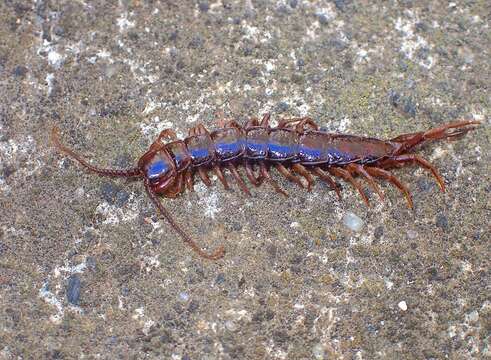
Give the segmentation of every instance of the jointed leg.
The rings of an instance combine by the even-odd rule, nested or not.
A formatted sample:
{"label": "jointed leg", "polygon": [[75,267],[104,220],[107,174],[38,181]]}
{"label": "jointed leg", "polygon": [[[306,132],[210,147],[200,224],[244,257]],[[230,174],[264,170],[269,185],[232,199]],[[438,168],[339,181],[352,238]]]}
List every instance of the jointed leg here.
{"label": "jointed leg", "polygon": [[145,181],[145,188],[148,195],[161,214],[167,221],[171,226],[181,237],[184,242],[195,252],[200,256],[207,259],[214,260],[221,259],[224,255],[224,247],[222,246],[218,247],[215,251],[211,253],[207,253],[203,250],[190,238],[188,234],[183,231],[177,224],[172,217],[163,206],[159,200],[156,194],[151,189],[148,181]]}
{"label": "jointed leg", "polygon": [[348,171],[342,168],[338,167],[331,167],[327,170],[333,175],[338,176],[343,178],[349,182],[356,188],[363,199],[367,206],[369,206],[369,202],[367,197],[359,183],[356,181]]}
{"label": "jointed leg", "polygon": [[260,126],[265,127],[269,127],[270,113],[266,113],[263,117],[261,121]]}
{"label": "jointed leg", "polygon": [[303,165],[299,164],[293,164],[292,166],[292,170],[294,171],[305,178],[307,182],[307,191],[311,191],[313,185],[315,181],[311,174]]}
{"label": "jointed leg", "polygon": [[304,186],[300,179],[298,177],[291,173],[291,171],[282,164],[280,163],[279,163],[275,165],[275,166],[278,171],[289,180],[297,184],[301,187],[304,188]]}
{"label": "jointed leg", "polygon": [[178,139],[176,134],[174,130],[170,129],[164,129],[159,135],[157,140],[161,140],[162,139],[167,138],[173,141],[177,140]]}
{"label": "jointed leg", "polygon": [[329,184],[333,190],[335,190],[340,201],[342,199],[340,189],[338,185],[328,174],[318,167],[313,167],[311,171],[314,174],[321,178],[321,180],[322,180]]}
{"label": "jointed leg", "polygon": [[320,128],[319,127],[314,121],[314,120],[309,117],[299,117],[301,118],[297,118],[285,119],[281,120],[278,125],[278,128],[290,128],[295,126],[296,131],[299,133],[303,133],[305,131],[305,127],[307,126],[316,131]]}
{"label": "jointed leg", "polygon": [[365,167],[366,171],[371,175],[377,177],[385,179],[397,187],[402,193],[405,197],[408,203],[408,207],[411,209],[413,208],[413,204],[411,196],[409,191],[406,186],[391,173],[389,171],[375,167]]}
{"label": "jointed leg", "polygon": [[225,190],[229,190],[229,188],[230,188],[226,179],[221,169],[218,165],[213,166],[213,170],[217,176],[220,181],[223,185],[225,189]]}
{"label": "jointed leg", "polygon": [[184,175],[186,186],[187,187],[189,191],[194,191],[194,181],[193,179],[194,175],[192,170],[190,169],[188,169],[185,173]]}
{"label": "jointed leg", "polygon": [[384,196],[379,187],[373,178],[365,169],[362,165],[351,163],[346,166],[346,169],[352,174],[356,173],[357,174],[363,176],[379,196],[382,201],[384,200]]}
{"label": "jointed leg", "polygon": [[207,173],[205,169],[201,167],[198,167],[198,173],[200,177],[207,187],[209,187],[212,185],[211,182],[210,178],[209,178]]}
{"label": "jointed leg", "polygon": [[410,163],[417,164],[422,167],[430,171],[437,181],[442,191],[445,192],[445,188],[444,181],[434,166],[426,160],[419,156],[414,154],[406,154],[404,155],[400,155],[381,162],[381,166],[384,167],[385,164],[389,164],[394,161],[397,164]]}
{"label": "jointed leg", "polygon": [[272,179],[264,162],[261,162],[260,165],[260,169],[262,177],[265,179],[272,185],[276,192],[277,192],[284,195],[284,196],[288,196],[288,193],[284,190],[280,188],[280,187],[274,179]]}
{"label": "jointed leg", "polygon": [[263,178],[260,174],[257,178],[254,174],[253,164],[246,160],[244,162],[245,172],[246,170],[246,175],[248,179],[253,185],[257,187],[260,186],[263,180]]}
{"label": "jointed leg", "polygon": [[250,192],[245,183],[238,172],[237,169],[233,163],[229,163],[227,166],[230,171],[232,175],[235,179],[241,188],[247,195],[251,196]]}

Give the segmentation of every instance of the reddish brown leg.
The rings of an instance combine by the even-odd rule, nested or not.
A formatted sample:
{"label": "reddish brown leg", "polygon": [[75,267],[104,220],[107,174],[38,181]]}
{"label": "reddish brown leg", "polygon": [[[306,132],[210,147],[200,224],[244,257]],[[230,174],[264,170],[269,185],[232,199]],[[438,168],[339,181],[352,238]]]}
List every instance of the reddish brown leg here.
{"label": "reddish brown leg", "polygon": [[194,191],[194,179],[193,181],[194,176],[193,171],[190,169],[189,169],[185,172],[184,176],[186,185],[189,191]]}
{"label": "reddish brown leg", "polygon": [[174,141],[177,140],[177,136],[174,130],[170,129],[164,129],[159,135],[157,140],[160,140],[164,138],[168,138]]}
{"label": "reddish brown leg", "polygon": [[[445,192],[445,188],[444,181],[434,166],[426,160],[421,157],[417,155],[411,154],[406,154],[404,155],[399,155],[395,157],[388,159],[389,161],[391,160],[397,163],[408,163],[417,164],[422,167],[430,171],[437,181],[442,191]],[[385,161],[382,161],[381,164],[383,166]]]}
{"label": "reddish brown leg", "polygon": [[[311,129],[315,130],[319,130],[319,126],[314,122],[314,120],[308,117],[302,117],[298,118],[284,119],[279,122],[278,127],[279,128],[295,127],[296,131],[302,134],[305,130],[306,125],[308,125]],[[293,123],[297,123],[296,125]]]}
{"label": "reddish brown leg", "polygon": [[177,197],[183,192],[184,188],[184,177],[182,174],[178,174],[172,186],[166,189],[164,196],[170,198],[175,198]]}
{"label": "reddish brown leg", "polygon": [[307,182],[307,191],[311,191],[313,185],[315,181],[311,174],[310,173],[303,165],[299,164],[293,164],[292,166],[292,170],[294,171],[305,178]]}
{"label": "reddish brown leg", "polygon": [[402,193],[405,197],[408,203],[408,207],[413,210],[413,204],[410,192],[409,191],[406,186],[391,173],[389,171],[375,167],[365,167],[366,171],[373,176],[385,179],[397,187]]}
{"label": "reddish brown leg", "polygon": [[235,179],[239,185],[242,190],[248,195],[251,196],[250,192],[242,178],[238,172],[237,169],[233,163],[229,163],[227,166],[230,171],[232,175]]}
{"label": "reddish brown leg", "polygon": [[218,247],[214,252],[208,253],[203,250],[191,239],[189,235],[180,228],[169,213],[163,206],[159,200],[157,196],[152,190],[148,181],[145,181],[145,188],[148,195],[161,214],[167,221],[171,226],[181,237],[184,242],[196,253],[200,256],[206,259],[214,260],[218,260],[224,256],[224,247],[222,246]]}
{"label": "reddish brown leg", "polygon": [[257,187],[261,185],[263,179],[264,178],[259,175],[257,178],[254,174],[254,171],[253,166],[248,160],[244,161],[244,165],[246,173],[246,175],[248,179],[253,185]]}
{"label": "reddish brown leg", "polygon": [[332,189],[335,190],[340,201],[342,199],[340,189],[339,187],[333,179],[325,172],[321,169],[317,167],[313,167],[311,171],[316,175],[322,179],[320,180],[322,180],[329,184]]}
{"label": "reddish brown leg", "polygon": [[261,121],[260,126],[265,127],[269,127],[270,113],[266,113],[263,117]]}
{"label": "reddish brown leg", "polygon": [[284,190],[280,188],[280,187],[274,179],[272,179],[264,162],[261,162],[260,165],[260,169],[262,177],[265,179],[272,185],[276,192],[277,192],[284,195],[284,196],[288,196],[288,193]]}
{"label": "reddish brown leg", "polygon": [[220,181],[223,185],[225,189],[225,190],[229,190],[229,188],[230,188],[226,179],[221,169],[218,165],[213,166],[213,170],[217,176]]}
{"label": "reddish brown leg", "polygon": [[352,173],[352,174],[355,173],[365,178],[369,184],[375,191],[379,196],[382,201],[384,200],[384,196],[379,187],[373,178],[365,169],[362,165],[352,163],[348,165],[347,165],[346,169]]}
{"label": "reddish brown leg", "polygon": [[123,169],[110,169],[97,167],[92,165],[79,154],[63,144],[61,142],[59,138],[59,130],[57,127],[53,127],[51,133],[51,140],[54,146],[61,152],[65,154],[75,160],[81,165],[90,171],[104,176],[121,177],[143,177],[144,175],[139,168]]}
{"label": "reddish brown leg", "polygon": [[297,184],[301,187],[304,188],[304,186],[300,179],[298,177],[291,173],[291,171],[285,167],[285,166],[280,163],[276,164],[275,165],[276,169],[284,176],[289,180]]}
{"label": "reddish brown leg", "polygon": [[198,173],[200,177],[207,187],[209,187],[212,185],[211,182],[210,178],[209,178],[207,173],[204,168],[200,167],[198,167]]}
{"label": "reddish brown leg", "polygon": [[221,127],[230,128],[235,128],[241,131],[243,131],[243,129],[240,124],[239,124],[234,120],[229,120],[228,122],[224,122]]}
{"label": "reddish brown leg", "polygon": [[251,127],[259,126],[259,120],[256,118],[252,118],[248,120],[245,125],[244,128],[247,129]]}
{"label": "reddish brown leg", "polygon": [[370,206],[369,203],[368,199],[362,188],[359,183],[355,180],[349,172],[342,168],[336,167],[331,167],[327,170],[333,175],[338,176],[343,178],[349,182],[356,188],[363,199],[367,206]]}

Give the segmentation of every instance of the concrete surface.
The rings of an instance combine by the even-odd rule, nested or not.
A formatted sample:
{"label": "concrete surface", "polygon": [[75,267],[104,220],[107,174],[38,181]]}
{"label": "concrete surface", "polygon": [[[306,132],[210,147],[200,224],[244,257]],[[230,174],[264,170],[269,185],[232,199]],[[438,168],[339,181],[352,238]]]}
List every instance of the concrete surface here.
{"label": "concrete surface", "polygon": [[[490,272],[490,60],[489,1],[300,1],[183,1],[7,1],[0,5],[0,359],[135,358],[200,359],[396,359],[465,359],[490,357],[489,336],[491,327]],[[371,194],[373,207],[367,209],[349,185],[345,185],[342,203],[321,183],[310,194],[277,177],[292,197],[281,198],[267,185],[255,190],[248,199],[235,186],[228,192],[218,185],[210,189],[197,181],[195,192],[163,203],[202,246],[226,245],[226,258],[214,263],[197,258],[165,223],[159,221],[141,183],[103,178],[88,173],[50,148],[48,133],[53,124],[60,127],[65,141],[103,166],[132,166],[162,128],[173,127],[181,137],[199,120],[212,129],[220,115],[244,121],[269,111],[277,118],[308,114],[332,131],[388,137],[464,118],[481,119],[484,126],[457,142],[436,144],[420,152],[440,169],[449,189],[442,194],[427,173],[411,168],[395,171],[414,193],[415,211],[409,211],[398,191],[384,184],[386,199],[382,204]],[[341,220],[351,212],[363,221],[361,230],[353,233]]]}

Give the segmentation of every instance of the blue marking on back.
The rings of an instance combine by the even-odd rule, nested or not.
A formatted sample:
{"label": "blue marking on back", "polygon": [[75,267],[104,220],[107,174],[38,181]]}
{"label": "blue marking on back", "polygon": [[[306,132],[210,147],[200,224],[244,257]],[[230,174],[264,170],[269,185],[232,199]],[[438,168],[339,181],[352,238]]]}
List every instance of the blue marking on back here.
{"label": "blue marking on back", "polygon": [[347,163],[352,161],[356,159],[357,158],[353,155],[348,153],[342,152],[335,148],[328,148],[327,153],[327,155],[329,159],[329,163],[332,164]]}
{"label": "blue marking on back", "polygon": [[255,142],[248,140],[246,140],[245,145],[246,143],[247,155],[248,155],[252,157],[265,156],[266,156],[268,148],[268,145],[265,143],[261,143]]}
{"label": "blue marking on back", "polygon": [[216,153],[223,157],[229,157],[234,156],[238,154],[242,151],[243,145],[243,141],[239,140],[239,141],[228,143],[219,142],[215,144]]}
{"label": "blue marking on back", "polygon": [[206,160],[210,158],[210,152],[208,148],[193,148],[189,149],[190,154],[193,160],[202,160],[200,161]]}
{"label": "blue marking on back", "polygon": [[303,146],[300,146],[299,151],[299,155],[301,159],[301,161],[310,162],[317,162],[325,160],[326,157],[322,150],[317,149]]}
{"label": "blue marking on back", "polygon": [[153,162],[147,169],[147,176],[149,179],[153,179],[158,177],[167,172],[169,168],[168,167],[166,163],[162,160],[160,160]]}
{"label": "blue marking on back", "polygon": [[278,160],[291,158],[296,156],[298,147],[297,145],[292,146],[284,145],[280,145],[273,143],[269,143],[268,146],[269,153],[268,154],[270,159],[278,159]]}

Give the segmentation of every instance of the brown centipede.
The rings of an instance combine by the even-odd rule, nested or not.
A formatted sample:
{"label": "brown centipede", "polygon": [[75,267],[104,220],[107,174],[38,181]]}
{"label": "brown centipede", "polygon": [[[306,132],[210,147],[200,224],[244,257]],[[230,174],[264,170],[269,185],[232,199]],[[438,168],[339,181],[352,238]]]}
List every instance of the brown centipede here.
{"label": "brown centipede", "polygon": [[[210,132],[201,124],[189,129],[189,137],[179,140],[172,129],[163,130],[144,155],[140,158],[136,167],[129,169],[107,169],[92,165],[82,156],[60,142],[58,127],[52,129],[51,138],[57,149],[75,160],[88,170],[101,175],[119,177],[142,178],[148,195],[161,214],[186,243],[201,257],[216,260],[224,256],[224,246],[219,246],[212,254],[202,250],[175,221],[158,199],[158,195],[171,198],[177,197],[187,189],[192,192],[196,172],[207,187],[212,185],[207,172],[213,171],[225,188],[230,188],[222,170],[227,169],[246,195],[251,194],[237,167],[243,166],[248,180],[256,187],[267,181],[279,194],[288,195],[270,175],[271,166],[275,168],[290,181],[305,187],[300,177],[305,179],[307,190],[311,190],[315,175],[330,186],[341,199],[341,192],[333,177],[339,177],[352,184],[368,206],[369,201],[360,183],[355,177],[363,177],[383,201],[384,196],[376,182],[376,178],[384,179],[398,188],[405,198],[410,209],[414,206],[409,189],[388,170],[411,164],[417,165],[431,172],[441,189],[445,191],[444,181],[434,166],[422,157],[412,152],[416,147],[438,139],[458,139],[481,123],[471,120],[454,122],[426,131],[403,134],[389,140],[325,132],[309,117],[286,119],[280,121],[277,127],[269,127],[270,114],[266,114],[262,119],[252,118],[243,127],[234,121],[223,123],[222,127]],[[255,166],[260,167],[257,174]]]}

